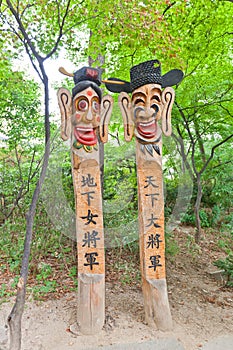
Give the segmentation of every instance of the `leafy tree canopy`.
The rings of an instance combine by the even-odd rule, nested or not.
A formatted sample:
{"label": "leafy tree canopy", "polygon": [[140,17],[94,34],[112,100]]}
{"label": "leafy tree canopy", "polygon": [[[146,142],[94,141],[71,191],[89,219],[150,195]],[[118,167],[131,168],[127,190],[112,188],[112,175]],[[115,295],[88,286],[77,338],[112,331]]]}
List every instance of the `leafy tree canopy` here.
{"label": "leafy tree canopy", "polygon": [[38,84],[31,80],[27,79],[24,72],[14,70],[11,62],[10,57],[4,47],[1,51],[2,52],[0,60],[0,82],[2,97],[0,101],[0,126],[1,130],[7,137],[7,142],[10,148],[14,148],[18,145],[25,147],[28,143],[29,139],[33,145],[33,140],[39,139],[43,139],[43,120],[40,114],[40,90]]}

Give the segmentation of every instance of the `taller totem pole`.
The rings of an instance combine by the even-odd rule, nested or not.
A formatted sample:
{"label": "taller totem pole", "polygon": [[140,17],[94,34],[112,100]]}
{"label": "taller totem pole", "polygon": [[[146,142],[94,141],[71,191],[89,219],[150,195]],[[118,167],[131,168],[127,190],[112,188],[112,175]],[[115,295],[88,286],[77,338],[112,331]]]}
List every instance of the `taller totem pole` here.
{"label": "taller totem pole", "polygon": [[62,68],[59,70],[64,74],[73,77],[75,85],[71,94],[67,89],[63,88],[59,89],[58,94],[58,100],[61,113],[62,124],[61,133],[62,139],[70,141],[71,150],[72,172],[75,198],[76,212],[76,227],[78,258],[78,317],[77,321],[79,325],[81,333],[86,334],[94,334],[101,330],[104,324],[105,318],[105,265],[104,238],[102,204],[102,194],[100,176],[99,143],[107,141],[108,133],[108,124],[112,109],[113,101],[111,96],[103,96],[100,88],[101,82],[101,74],[99,70],[89,67],[84,67],[72,74],[68,73]]}
{"label": "taller totem pole", "polygon": [[[167,136],[171,136],[171,114],[175,93],[171,86],[178,84],[183,79],[183,72],[176,69],[169,72],[162,76],[161,73],[161,63],[157,60],[151,60],[140,64],[131,68],[130,73],[131,82],[122,81],[122,85],[106,84],[106,87],[113,92],[120,92],[119,99],[119,105],[123,116],[124,126],[125,140],[130,141],[134,135],[136,139],[136,151],[138,194],[139,229],[140,260],[142,280],[142,286],[144,298],[145,319],[148,324],[155,325],[162,330],[170,330],[172,327],[172,321],[168,299],[165,266],[165,245],[164,222],[164,207],[162,161],[162,132]],[[158,124],[159,120],[161,120],[162,127]],[[127,94],[132,92],[132,98]],[[110,78],[113,83],[115,78]]]}

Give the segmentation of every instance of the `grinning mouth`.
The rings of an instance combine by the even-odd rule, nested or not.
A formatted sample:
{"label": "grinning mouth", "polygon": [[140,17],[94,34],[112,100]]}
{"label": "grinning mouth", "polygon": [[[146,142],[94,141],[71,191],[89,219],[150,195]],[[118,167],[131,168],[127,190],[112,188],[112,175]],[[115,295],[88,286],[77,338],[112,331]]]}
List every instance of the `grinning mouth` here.
{"label": "grinning mouth", "polygon": [[79,127],[75,127],[74,130],[74,136],[77,141],[82,144],[87,145],[89,146],[94,145],[97,143],[97,137],[94,129],[92,128]]}
{"label": "grinning mouth", "polygon": [[137,130],[140,135],[146,138],[151,138],[156,136],[157,129],[157,125],[155,120],[153,120],[147,123],[143,123],[141,122],[137,123]]}

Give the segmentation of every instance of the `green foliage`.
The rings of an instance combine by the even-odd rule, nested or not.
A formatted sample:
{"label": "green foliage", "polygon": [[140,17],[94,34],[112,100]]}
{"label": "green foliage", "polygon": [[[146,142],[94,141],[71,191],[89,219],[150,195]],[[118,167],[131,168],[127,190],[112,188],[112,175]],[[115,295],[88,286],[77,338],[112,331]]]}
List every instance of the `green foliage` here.
{"label": "green foliage", "polygon": [[[81,10],[83,1],[49,1],[41,0],[34,3],[28,0],[25,1],[19,1],[15,7],[15,11],[17,12],[31,43],[37,51],[43,56],[47,56],[52,50],[54,55],[57,55],[61,47],[57,46],[57,51],[54,51],[54,47],[59,44],[59,36],[64,36],[63,46],[67,45],[71,48],[78,50],[80,47],[80,41],[72,40],[77,28],[81,23],[85,22],[85,18],[82,17],[83,14]],[[6,3],[6,1],[1,1],[0,13],[1,15],[0,19],[5,30],[5,36],[9,45],[18,52],[18,51],[22,50],[22,43],[23,39],[22,34],[18,28],[18,24],[12,14],[9,7]],[[13,36],[10,27],[16,29]]]}
{"label": "green foliage", "polygon": [[[35,184],[38,174],[39,164],[43,155],[43,145],[44,140],[43,129],[43,121],[40,112],[40,91],[38,85],[32,80],[26,79],[25,73],[18,71],[14,71],[12,67],[11,56],[7,57],[3,55],[0,60],[0,85],[2,93],[2,97],[0,103],[0,126],[3,139],[0,143],[1,148],[0,153],[0,179],[2,184],[0,193],[1,201],[1,209],[0,222],[2,222],[12,213],[16,206],[20,206],[26,195]],[[0,48],[4,53],[4,49],[0,42]]]}
{"label": "green foliage", "polygon": [[104,211],[104,223],[107,236],[107,241],[110,246],[126,245],[138,238],[137,237],[137,182],[134,150],[132,145],[124,143],[117,145],[112,140],[106,145],[105,150],[104,185],[103,195]]}
{"label": "green foliage", "polygon": [[233,255],[232,253],[224,259],[220,259],[214,262],[214,265],[218,267],[219,268],[224,270],[224,273],[227,277],[227,286],[232,287],[233,287]]}
{"label": "green foliage", "polygon": [[175,256],[179,253],[179,247],[177,242],[175,238],[175,235],[171,233],[165,232],[165,240],[166,244],[165,249],[166,254],[168,254],[171,258]]}
{"label": "green foliage", "polygon": [[[46,280],[42,283],[34,286],[31,291],[33,296],[35,300],[40,300],[41,298],[49,293],[50,293],[56,292],[56,288],[57,286],[58,285],[56,280]],[[29,290],[30,292],[30,289]]]}
{"label": "green foliage", "polygon": [[[76,271],[76,249],[73,251],[73,242],[68,238],[57,231],[49,224],[49,220],[43,208],[41,203],[39,203],[34,228],[34,236],[31,253],[29,272],[30,279],[34,279],[33,286],[27,288],[27,291],[36,299],[40,298],[49,293],[55,292],[62,282],[61,275],[65,279],[64,270],[72,281],[77,280]],[[20,209],[17,209],[11,217],[0,228],[0,270],[2,278],[6,275],[6,280],[0,288],[0,295],[4,298],[14,294],[17,283],[18,277],[13,277],[19,275],[21,267],[21,263],[24,246],[25,226],[25,206]],[[8,283],[11,278],[12,282]],[[57,276],[61,278],[59,280]]]}
{"label": "green foliage", "polygon": [[232,175],[233,171],[233,163],[231,159],[230,151],[231,147],[225,147],[220,151],[216,152],[216,158],[213,162],[213,166],[207,172],[205,178],[205,192],[203,198],[203,202],[205,201],[209,204],[207,205],[215,207],[218,206],[220,211],[226,211],[232,207],[233,189],[232,185],[233,179]]}
{"label": "green foliage", "polygon": [[[177,38],[173,35],[174,31],[169,31],[169,25],[170,17],[167,15],[171,10],[169,10],[171,2],[166,0],[154,1],[153,2],[143,1],[139,2],[135,0],[115,1],[111,4],[105,0],[100,2],[91,0],[93,1],[86,1],[86,13],[89,19],[86,25],[91,31],[91,43],[87,49],[87,54],[96,59],[98,65],[98,53],[105,54],[105,62],[107,69],[110,74],[114,71],[119,77],[128,79],[129,73],[129,69],[132,65],[153,57],[162,58],[165,52],[170,61],[177,59],[177,54],[180,50]],[[171,6],[173,20],[178,18],[184,10],[184,2],[179,2],[179,4],[172,7]]]}
{"label": "green foliage", "polygon": [[[203,228],[214,227],[218,226],[219,220],[220,222],[221,214],[222,212],[218,206],[214,206],[212,210],[208,211],[201,209],[199,214],[201,219],[201,225]],[[191,209],[182,216],[181,222],[185,224],[191,225],[195,225],[195,216]]]}
{"label": "green foliage", "polygon": [[6,139],[5,143],[10,150],[19,147],[28,151],[33,149],[36,145],[40,143],[43,138],[43,119],[39,111],[41,94],[38,85],[32,80],[27,79],[25,73],[23,72],[13,70],[11,61],[11,57],[1,57],[0,62],[0,84],[2,95],[0,102],[0,109],[1,113],[0,118],[0,127],[2,132],[4,132]]}
{"label": "green foliage", "polygon": [[[186,77],[176,89],[176,104],[173,109],[172,117],[173,131],[178,145],[171,150],[164,147],[166,187],[166,218],[171,213],[178,194],[180,169],[186,167],[195,182],[197,173],[202,171],[203,201],[200,212],[202,227],[216,227],[229,233],[232,228],[232,149],[229,141],[216,149],[213,158],[205,169],[205,164],[217,144],[233,133],[232,114],[232,56],[230,50],[232,43],[231,33],[233,6],[229,1],[212,0],[156,1],[140,1],[130,0],[109,2],[104,1],[40,1],[33,3],[29,1],[17,1],[18,9],[23,24],[33,45],[43,58],[49,53],[62,35],[56,56],[61,48],[73,59],[77,67],[91,56],[95,61],[93,65],[100,65],[100,56],[104,57],[105,74],[129,80],[129,69],[137,63],[154,58],[161,59],[163,72],[176,68],[183,68]],[[25,215],[33,187],[37,179],[37,172],[40,160],[43,155],[43,120],[40,110],[40,90],[35,82],[26,78],[24,73],[12,71],[11,59],[22,57],[22,35],[5,1],[1,1],[0,18],[4,35],[0,39],[0,83],[2,94],[0,105],[0,125],[8,139],[4,143],[0,154],[1,166],[1,203],[3,207],[3,215],[0,220],[5,222],[0,240],[1,273],[19,274],[25,230]],[[137,194],[136,173],[133,142],[125,144],[123,140],[123,124],[116,100],[110,128],[110,141],[105,147],[104,198],[104,221],[107,245],[120,247],[126,246],[128,254],[136,255],[138,247],[137,237],[138,229]],[[53,228],[40,202],[34,229],[30,272],[35,275],[38,284],[35,290],[36,294],[52,292],[58,287],[54,278],[54,268],[48,263],[40,265],[44,258],[56,258],[60,265],[60,271],[68,265],[72,267],[67,272],[74,280],[77,272],[74,266],[75,256],[72,250],[72,243]],[[69,153],[62,165],[62,185],[68,201],[74,209],[74,202]],[[193,208],[197,191],[196,185],[189,209],[182,219],[185,223],[194,224]],[[178,248],[173,238],[167,236],[167,254],[176,254]],[[129,264],[123,267],[128,271],[124,281],[130,283],[130,277],[133,267]],[[17,202],[11,217],[5,219],[13,207],[22,187],[24,194]],[[3,296],[9,294],[9,286],[5,283],[0,291]],[[191,237],[188,242],[190,249],[196,247]],[[227,249],[226,240],[222,239],[219,244]],[[184,149],[184,156],[180,155],[182,145]]]}
{"label": "green foliage", "polygon": [[181,221],[182,223],[190,225],[195,225],[195,218],[194,213],[186,213],[182,216]]}

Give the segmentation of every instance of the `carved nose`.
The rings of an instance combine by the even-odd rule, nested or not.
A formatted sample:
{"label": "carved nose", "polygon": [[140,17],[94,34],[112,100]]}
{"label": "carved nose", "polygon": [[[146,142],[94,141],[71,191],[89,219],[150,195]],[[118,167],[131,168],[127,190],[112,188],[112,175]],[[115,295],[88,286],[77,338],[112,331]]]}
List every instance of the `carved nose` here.
{"label": "carved nose", "polygon": [[134,119],[138,118],[142,117],[141,118],[145,117],[145,109],[142,107],[136,107],[134,110]]}
{"label": "carved nose", "polygon": [[89,121],[91,121],[93,118],[91,110],[89,110],[86,116],[86,119]]}
{"label": "carved nose", "polygon": [[134,116],[135,120],[137,118],[148,118],[152,117],[156,118],[157,112],[158,114],[158,109],[156,110],[150,107],[145,107],[147,108],[142,107],[138,106],[140,107],[135,108],[134,112]]}
{"label": "carved nose", "polygon": [[155,109],[150,107],[147,107],[146,110],[146,116],[149,117],[153,117],[155,118],[158,112],[158,108]]}

